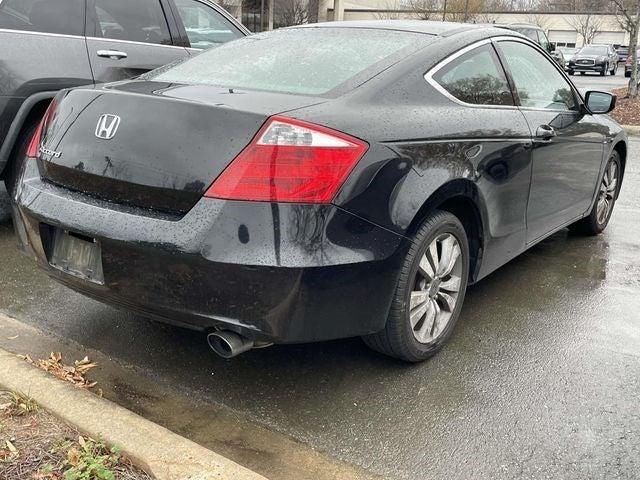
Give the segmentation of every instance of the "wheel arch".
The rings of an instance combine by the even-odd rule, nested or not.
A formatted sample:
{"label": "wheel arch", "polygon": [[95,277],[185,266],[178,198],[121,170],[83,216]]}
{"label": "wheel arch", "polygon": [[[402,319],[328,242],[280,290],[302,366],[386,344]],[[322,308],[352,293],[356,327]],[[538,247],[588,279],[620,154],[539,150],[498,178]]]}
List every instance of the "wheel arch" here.
{"label": "wheel arch", "polygon": [[24,127],[26,125],[33,120],[43,115],[47,107],[58,92],[56,91],[48,91],[34,94],[27,98],[22,104],[14,118],[0,149],[0,177],[2,177],[6,171],[11,158]]}
{"label": "wheel arch", "polygon": [[477,279],[482,261],[485,243],[486,212],[482,207],[482,202],[477,187],[472,181],[464,179],[457,179],[449,182],[439,188],[423,203],[414,216],[407,230],[407,235],[411,236],[416,232],[426,217],[435,210],[442,210],[451,213],[457,217],[463,225],[467,234],[470,256],[469,281],[473,283]]}
{"label": "wheel arch", "polygon": [[[617,151],[620,157],[621,167],[621,171],[620,182],[624,181],[624,176],[626,167],[627,153],[627,143],[623,140],[618,141],[613,147],[612,151]],[[619,194],[620,189],[618,189]]]}

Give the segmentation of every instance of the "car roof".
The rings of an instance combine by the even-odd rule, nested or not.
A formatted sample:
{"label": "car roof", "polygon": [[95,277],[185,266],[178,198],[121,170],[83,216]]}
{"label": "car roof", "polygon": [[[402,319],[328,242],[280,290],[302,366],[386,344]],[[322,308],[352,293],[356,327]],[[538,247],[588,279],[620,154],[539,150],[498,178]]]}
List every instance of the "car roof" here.
{"label": "car roof", "polygon": [[287,28],[359,28],[388,30],[405,31],[415,33],[420,33],[437,36],[448,36],[467,31],[492,28],[496,26],[489,24],[475,24],[450,22],[415,20],[357,20],[355,21],[348,21],[326,22],[290,27]]}

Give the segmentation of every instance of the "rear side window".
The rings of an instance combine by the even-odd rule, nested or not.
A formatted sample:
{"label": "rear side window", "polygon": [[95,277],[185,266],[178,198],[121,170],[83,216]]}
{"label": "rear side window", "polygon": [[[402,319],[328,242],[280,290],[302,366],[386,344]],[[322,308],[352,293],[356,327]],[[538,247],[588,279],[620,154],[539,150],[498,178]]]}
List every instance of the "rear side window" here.
{"label": "rear side window", "polygon": [[440,69],[432,76],[435,81],[451,95],[457,99],[468,104],[487,105],[514,105],[513,97],[503,69],[495,52],[490,45],[483,45],[464,54],[450,62]]}
{"label": "rear side window", "polygon": [[234,27],[218,12],[212,8],[201,3],[195,0],[175,0],[175,4],[186,31],[191,47],[199,49],[206,49],[211,47],[220,45],[234,39],[244,36]]}
{"label": "rear side window", "polygon": [[164,13],[159,0],[94,0],[95,16],[95,25],[93,33],[88,31],[88,35],[93,37],[169,45],[172,43]]}
{"label": "rear side window", "polygon": [[0,0],[0,28],[7,29],[82,36],[84,32],[84,0]]}
{"label": "rear side window", "polygon": [[374,29],[327,27],[307,27],[301,28],[283,29],[242,38],[207,51],[175,67],[152,74],[145,78],[166,82],[216,85],[223,87],[314,95],[325,94],[361,73],[365,80],[395,62],[433,41],[433,36],[416,33]]}

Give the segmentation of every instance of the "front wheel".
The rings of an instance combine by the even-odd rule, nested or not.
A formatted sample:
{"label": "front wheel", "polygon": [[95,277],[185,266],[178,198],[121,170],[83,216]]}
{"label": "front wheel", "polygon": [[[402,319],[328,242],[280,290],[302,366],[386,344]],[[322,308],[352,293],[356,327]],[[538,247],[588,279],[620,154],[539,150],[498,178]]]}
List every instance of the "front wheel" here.
{"label": "front wheel", "polygon": [[572,230],[587,235],[596,235],[602,233],[608,224],[616,202],[621,184],[621,161],[618,152],[614,150],[605,168],[605,172],[600,184],[595,204],[588,216],[572,225]]}
{"label": "front wheel", "polygon": [[425,220],[415,236],[403,264],[395,291],[385,329],[378,333],[362,337],[366,344],[374,350],[408,362],[419,362],[431,357],[443,346],[451,335],[459,316],[467,287],[469,271],[469,250],[467,236],[464,228],[456,216],[444,211],[435,211]]}
{"label": "front wheel", "polygon": [[568,74],[571,76],[575,75],[574,74],[574,71],[572,70],[568,70]]}
{"label": "front wheel", "polygon": [[602,76],[605,76],[608,69],[608,65],[605,65],[600,72],[601,77]]}
{"label": "front wheel", "polygon": [[615,76],[617,71],[617,63],[616,63],[611,70],[610,73],[613,76]]}

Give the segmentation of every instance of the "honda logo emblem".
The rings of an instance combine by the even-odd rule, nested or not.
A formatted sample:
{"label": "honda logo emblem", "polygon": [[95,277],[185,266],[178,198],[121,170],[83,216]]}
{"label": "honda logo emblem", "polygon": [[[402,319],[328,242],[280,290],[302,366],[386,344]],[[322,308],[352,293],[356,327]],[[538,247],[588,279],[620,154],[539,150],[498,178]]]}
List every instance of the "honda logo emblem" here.
{"label": "honda logo emblem", "polygon": [[95,132],[95,136],[100,139],[109,140],[113,138],[117,132],[121,120],[119,116],[108,114],[104,114],[100,116]]}

